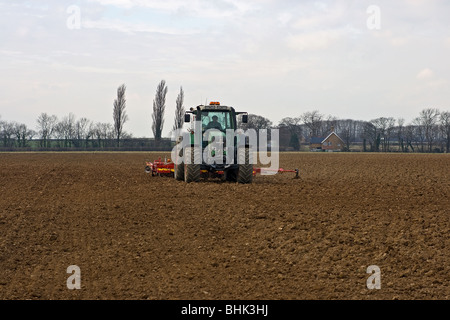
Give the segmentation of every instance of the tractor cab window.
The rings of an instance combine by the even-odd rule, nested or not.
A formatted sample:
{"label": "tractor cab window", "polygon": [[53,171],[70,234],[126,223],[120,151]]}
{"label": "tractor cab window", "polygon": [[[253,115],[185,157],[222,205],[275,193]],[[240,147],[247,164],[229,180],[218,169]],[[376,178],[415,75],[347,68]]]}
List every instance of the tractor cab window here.
{"label": "tractor cab window", "polygon": [[214,129],[224,131],[228,129],[232,129],[232,118],[230,112],[218,111],[203,111],[201,116],[202,126],[203,131]]}

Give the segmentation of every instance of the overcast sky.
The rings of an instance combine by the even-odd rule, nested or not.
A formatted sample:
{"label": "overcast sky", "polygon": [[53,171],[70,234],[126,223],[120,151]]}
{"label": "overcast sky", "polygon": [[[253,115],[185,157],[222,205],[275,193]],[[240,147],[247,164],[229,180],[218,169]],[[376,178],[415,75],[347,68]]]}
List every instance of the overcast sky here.
{"label": "overcast sky", "polygon": [[294,117],[313,110],[342,119],[369,120],[379,117],[403,117],[409,122],[424,108],[433,107],[449,111],[450,99],[450,0],[297,1],[263,0],[238,1],[234,0],[168,0],[160,1],[128,0],[12,1],[0,0],[0,115],[2,120],[21,122],[36,130],[36,117],[43,111],[61,118],[72,112],[77,118],[85,117],[96,122],[112,122],[112,107],[119,86],[125,83],[129,119],[124,128],[136,137],[152,137],[151,120],[152,104],[158,83],[164,78],[168,86],[164,133],[167,137],[174,121],[175,101],[181,85],[185,92],[185,108],[214,101],[269,118],[275,125],[284,117]]}

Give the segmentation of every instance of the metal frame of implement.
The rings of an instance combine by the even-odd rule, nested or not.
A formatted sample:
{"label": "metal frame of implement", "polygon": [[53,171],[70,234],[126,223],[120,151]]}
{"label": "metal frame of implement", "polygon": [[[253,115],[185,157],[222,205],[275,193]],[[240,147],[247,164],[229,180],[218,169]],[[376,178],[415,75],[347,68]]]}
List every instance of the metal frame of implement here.
{"label": "metal frame of implement", "polygon": [[[145,172],[154,176],[164,176],[173,177],[174,173],[174,168],[175,164],[169,159],[165,159],[164,161],[160,158],[153,162],[147,161],[145,163]],[[295,173],[294,179],[299,178],[299,169],[292,170],[288,170],[281,168],[277,170],[276,169],[262,168],[253,168],[253,174],[254,176],[259,173],[266,172],[289,173]],[[218,171],[217,174],[222,175],[224,171]],[[202,173],[208,173],[208,170],[202,170]]]}

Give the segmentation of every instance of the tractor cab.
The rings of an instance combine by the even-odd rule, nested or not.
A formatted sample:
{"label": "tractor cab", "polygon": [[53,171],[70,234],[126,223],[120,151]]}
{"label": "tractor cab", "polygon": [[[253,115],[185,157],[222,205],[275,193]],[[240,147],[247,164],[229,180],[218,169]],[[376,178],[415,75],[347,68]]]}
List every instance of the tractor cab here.
{"label": "tractor cab", "polygon": [[210,102],[208,106],[202,105],[195,108],[189,108],[191,109],[185,113],[185,122],[191,123],[192,132],[194,129],[196,121],[200,121],[204,144],[211,142],[212,137],[225,137],[227,130],[236,130],[238,126],[237,123],[237,115],[242,115],[241,123],[247,123],[248,116],[246,112],[236,112],[233,107],[223,106],[218,102]]}
{"label": "tractor cab", "polygon": [[235,126],[231,112],[227,110],[212,110],[214,111],[206,110],[201,111],[202,132],[209,130],[214,130],[225,131],[229,129],[235,130]]}
{"label": "tractor cab", "polygon": [[[223,106],[218,102],[211,102],[208,106],[201,105],[195,108],[190,108],[190,110],[186,112],[185,117],[185,122],[189,123],[192,120],[197,121],[201,121],[202,127],[203,132],[209,129],[217,129],[221,131],[225,131],[228,129],[236,130],[237,126],[236,115],[242,115],[242,122],[247,124],[247,119],[248,117],[246,112],[236,112],[233,107]],[[193,119],[191,119],[191,115],[193,115]]]}

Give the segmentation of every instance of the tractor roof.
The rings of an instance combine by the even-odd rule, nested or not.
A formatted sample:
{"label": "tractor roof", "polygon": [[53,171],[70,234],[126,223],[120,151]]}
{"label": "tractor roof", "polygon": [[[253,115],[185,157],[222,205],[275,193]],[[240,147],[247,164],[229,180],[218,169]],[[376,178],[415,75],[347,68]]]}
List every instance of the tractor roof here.
{"label": "tractor roof", "polygon": [[235,108],[226,106],[218,105],[210,105],[204,106],[206,105],[199,105],[201,106],[197,106],[197,110],[198,109],[202,111],[204,110],[207,111],[230,111],[235,110],[233,109]]}

